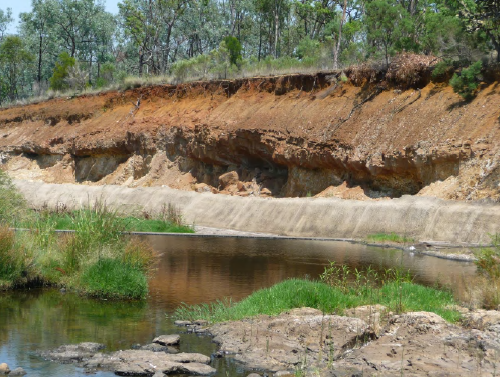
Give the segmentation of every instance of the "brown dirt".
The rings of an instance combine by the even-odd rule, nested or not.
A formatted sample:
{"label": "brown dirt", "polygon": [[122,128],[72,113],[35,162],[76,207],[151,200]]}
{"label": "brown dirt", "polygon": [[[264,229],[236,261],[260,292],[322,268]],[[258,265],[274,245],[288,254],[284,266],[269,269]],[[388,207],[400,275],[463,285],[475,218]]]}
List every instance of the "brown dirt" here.
{"label": "brown dirt", "polygon": [[[430,195],[448,199],[468,200],[488,198],[496,200],[500,199],[498,157],[500,150],[500,89],[497,83],[486,85],[473,102],[466,103],[447,86],[424,82],[417,88],[402,91],[392,89],[383,81],[355,85],[337,80],[338,73],[312,74],[193,83],[174,86],[159,86],[59,99],[0,110],[0,165],[16,178],[58,183],[117,184],[133,187],[166,185],[183,190],[209,191],[242,196],[284,196],[329,195],[350,199],[396,197],[406,194]],[[232,171],[237,172],[240,181],[231,187],[220,187],[219,176]],[[142,102],[137,110],[135,104],[140,97]],[[209,188],[199,187],[202,182]]]}

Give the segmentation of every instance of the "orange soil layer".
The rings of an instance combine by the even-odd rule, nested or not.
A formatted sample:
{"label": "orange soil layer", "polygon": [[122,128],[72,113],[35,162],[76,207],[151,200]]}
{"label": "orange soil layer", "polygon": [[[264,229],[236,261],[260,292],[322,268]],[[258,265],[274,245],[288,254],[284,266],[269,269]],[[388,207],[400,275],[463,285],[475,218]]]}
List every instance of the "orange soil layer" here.
{"label": "orange soil layer", "polygon": [[[318,195],[359,199],[399,196],[405,194],[431,195],[449,199],[499,199],[500,89],[496,83],[485,87],[474,101],[466,103],[447,86],[430,83],[423,87],[403,91],[389,89],[382,83],[366,83],[360,87],[337,80],[338,73],[325,73],[192,83],[175,86],[157,86],[53,100],[0,110],[0,166],[16,178],[42,180],[48,182],[79,182],[91,184],[118,184],[132,186],[168,185],[174,188],[218,192],[235,195],[295,196]],[[140,107],[134,106],[140,98]]]}

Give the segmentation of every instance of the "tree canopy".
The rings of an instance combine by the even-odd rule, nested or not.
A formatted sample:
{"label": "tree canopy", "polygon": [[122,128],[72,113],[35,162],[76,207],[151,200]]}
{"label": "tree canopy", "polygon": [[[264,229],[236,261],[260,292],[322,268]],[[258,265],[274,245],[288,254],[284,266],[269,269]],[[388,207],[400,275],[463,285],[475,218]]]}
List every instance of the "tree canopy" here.
{"label": "tree canopy", "polygon": [[411,52],[436,56],[456,61],[465,67],[480,59],[500,62],[500,0],[120,0],[118,15],[113,15],[105,11],[105,0],[32,0],[31,11],[20,14],[20,25],[15,36],[6,33],[14,19],[10,8],[0,9],[0,102],[38,95],[50,89],[59,90],[108,85],[130,76],[172,75],[180,80],[189,76],[224,77],[238,71],[262,71],[283,68],[308,68],[325,69],[340,68],[369,61],[386,67],[396,53]]}

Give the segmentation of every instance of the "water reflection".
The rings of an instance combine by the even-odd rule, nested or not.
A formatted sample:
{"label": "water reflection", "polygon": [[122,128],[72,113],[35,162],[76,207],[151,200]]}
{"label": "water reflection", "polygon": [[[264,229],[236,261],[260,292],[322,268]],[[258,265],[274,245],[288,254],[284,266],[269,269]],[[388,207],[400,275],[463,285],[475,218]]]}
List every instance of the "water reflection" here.
{"label": "water reflection", "polygon": [[[409,269],[416,275],[416,280],[425,284],[432,285],[439,279],[442,283],[451,284],[459,293],[466,277],[475,273],[475,265],[413,255],[396,250],[388,250],[347,243],[316,241],[225,238],[145,237],[163,255],[158,264],[156,272],[150,283],[150,297],[147,302],[117,302],[86,299],[70,293],[63,294],[57,290],[41,290],[0,293],[0,362],[6,362],[13,368],[21,366],[27,370],[29,376],[83,376],[84,372],[71,366],[45,362],[34,356],[33,352],[38,349],[49,349],[64,344],[92,341],[104,343],[109,350],[129,348],[133,344],[150,342],[156,335],[180,332],[165,316],[165,312],[171,312],[182,302],[193,304],[212,301],[226,297],[238,300],[263,287],[267,287],[287,278],[308,276],[315,280],[329,261],[347,264],[353,268],[360,268],[369,265],[378,270],[398,266]],[[209,338],[202,338],[189,334],[182,334],[181,351],[211,354],[216,349]],[[244,376],[249,374],[227,359],[215,360],[219,376]],[[96,376],[110,376],[114,374],[101,372]]]}

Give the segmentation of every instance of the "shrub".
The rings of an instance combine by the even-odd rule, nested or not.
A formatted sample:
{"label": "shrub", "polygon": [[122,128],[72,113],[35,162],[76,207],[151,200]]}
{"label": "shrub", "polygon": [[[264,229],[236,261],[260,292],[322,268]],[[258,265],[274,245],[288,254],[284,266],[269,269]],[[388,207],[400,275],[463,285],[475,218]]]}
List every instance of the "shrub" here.
{"label": "shrub", "polygon": [[65,80],[68,76],[70,68],[74,66],[76,62],[74,58],[70,56],[67,52],[64,52],[59,55],[59,60],[56,64],[54,69],[53,74],[49,81],[50,81],[50,88],[54,90],[64,90],[68,88],[68,85]]}
{"label": "shrub", "polygon": [[17,255],[15,248],[15,236],[12,231],[5,227],[0,227],[0,289],[3,288],[8,287],[14,283],[21,274],[22,270],[22,260]]}
{"label": "shrub", "polygon": [[27,204],[25,200],[17,191],[11,180],[7,175],[7,174],[0,169],[0,224],[14,226],[26,216],[28,212],[27,209]]}
{"label": "shrub", "polygon": [[451,73],[453,69],[453,65],[449,62],[444,60],[440,60],[433,68],[431,76],[433,81],[446,81],[449,77],[450,71]]}
{"label": "shrub", "polygon": [[482,66],[482,61],[478,61],[467,68],[462,69],[461,74],[459,75],[455,73],[450,81],[450,85],[451,85],[455,93],[457,93],[467,100],[470,100],[475,97],[476,91],[478,87],[479,81],[479,76],[481,72]]}
{"label": "shrub", "polygon": [[147,280],[145,274],[140,270],[128,263],[118,259],[104,258],[86,267],[83,272],[80,281],[80,287],[86,294],[97,297],[116,298],[125,298],[140,299],[146,297],[148,290]]}
{"label": "shrub", "polygon": [[433,56],[405,53],[400,53],[394,57],[389,66],[387,73],[387,79],[392,81],[399,86],[406,88],[410,87],[418,83],[430,69],[432,64],[437,61],[437,58]]}

